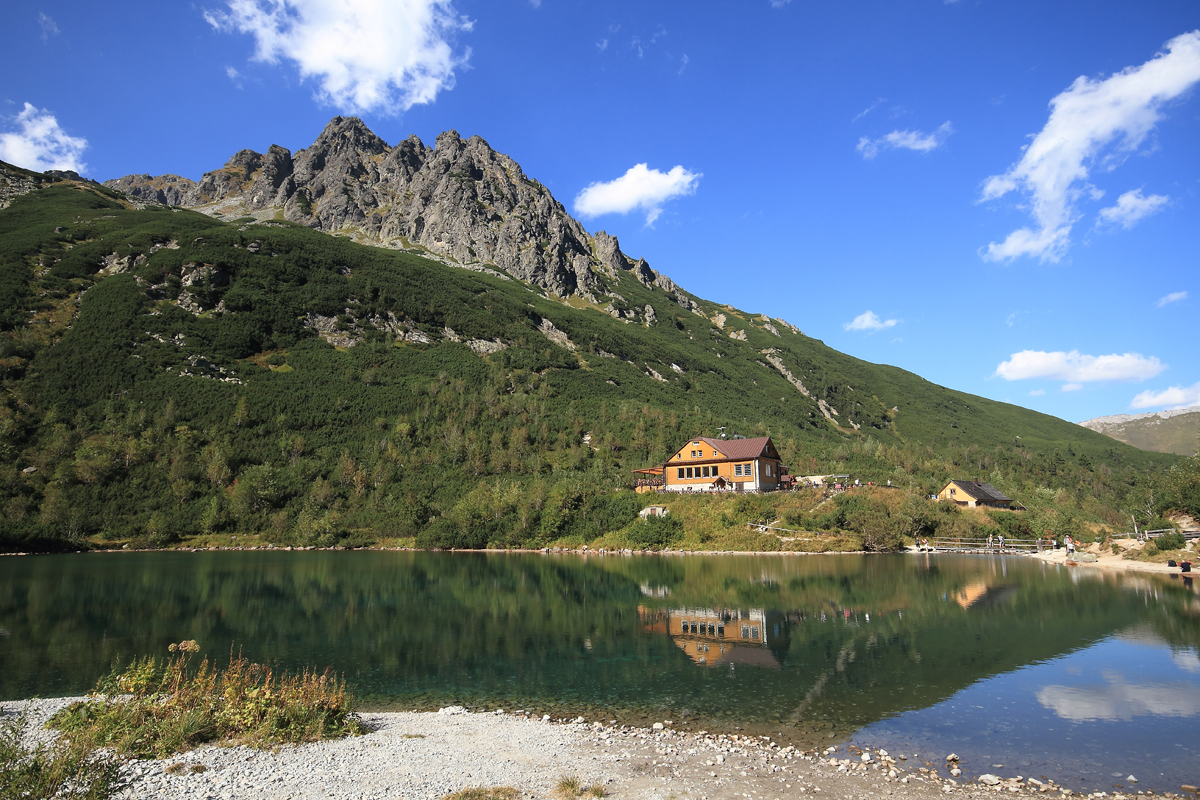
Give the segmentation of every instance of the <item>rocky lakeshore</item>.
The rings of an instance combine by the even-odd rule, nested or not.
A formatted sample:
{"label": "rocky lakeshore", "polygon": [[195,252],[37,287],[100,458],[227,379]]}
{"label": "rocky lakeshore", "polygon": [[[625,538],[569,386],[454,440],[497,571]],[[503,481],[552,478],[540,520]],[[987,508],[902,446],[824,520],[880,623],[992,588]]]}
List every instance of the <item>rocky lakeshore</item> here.
{"label": "rocky lakeshore", "polygon": [[[1080,794],[1052,782],[1019,775],[974,774],[952,754],[899,755],[880,749],[834,746],[817,751],[779,745],[766,737],[675,731],[670,720],[637,729],[600,720],[555,720],[518,711],[471,712],[455,706],[435,712],[365,713],[361,718],[370,732],[360,737],[266,750],[235,746],[206,746],[168,759],[128,762],[123,768],[130,783],[120,796],[129,800],[164,797],[194,800],[273,800],[287,798],[403,798],[434,800],[468,787],[511,786],[529,798],[553,797],[562,778],[575,777],[581,786],[598,787],[614,799],[689,797],[695,800],[765,799],[808,796],[854,799],[881,796],[921,799],[945,795],[1040,794],[1120,800],[1156,794],[1152,791],[1134,790]],[[5,716],[25,712],[29,741],[46,741],[52,736],[41,727],[68,699],[0,703]]]}

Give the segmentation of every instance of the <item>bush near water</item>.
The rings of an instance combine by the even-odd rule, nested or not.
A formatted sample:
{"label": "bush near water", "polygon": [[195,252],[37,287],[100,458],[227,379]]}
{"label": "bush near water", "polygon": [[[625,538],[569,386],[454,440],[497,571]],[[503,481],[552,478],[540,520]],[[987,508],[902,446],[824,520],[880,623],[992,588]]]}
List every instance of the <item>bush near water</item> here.
{"label": "bush near water", "polygon": [[197,667],[190,666],[191,656],[200,649],[193,640],[170,645],[174,656],[163,660],[148,655],[100,682],[97,697],[69,705],[53,716],[48,724],[69,737],[81,737],[99,747],[107,747],[124,757],[159,758],[214,741],[231,741],[262,747],[276,744],[309,742],[364,733],[356,717],[351,713],[343,679],[328,673],[277,674],[271,667],[251,662],[240,656],[231,656],[228,667],[215,669],[205,657]]}
{"label": "bush near water", "polygon": [[[1059,419],[937,387],[903,370],[863,363],[750,314],[692,297],[706,316],[727,315],[724,331],[628,274],[608,283],[632,306],[655,305],[658,319],[648,326],[624,324],[575,297],[567,304],[523,285],[340,239],[290,224],[228,224],[182,209],[131,210],[109,190],[58,185],[18,198],[0,213],[0,536],[0,548],[11,551],[230,542],[231,535],[296,546],[360,546],[377,543],[446,547],[521,547],[604,542],[626,546],[695,545],[763,549],[744,523],[785,520],[785,527],[830,531],[820,543],[774,541],[773,547],[890,549],[918,530],[972,530],[1018,524],[929,508],[922,500],[950,479],[977,475],[1028,506],[1032,531],[1077,535],[1128,526],[1130,509],[1143,521],[1175,508],[1200,513],[1200,469],[1195,460],[1142,452]],[[891,479],[903,501],[838,501],[809,516],[816,502],[633,496],[630,470],[662,462],[683,440],[723,428],[749,436],[771,435],[794,475],[842,473],[880,484]],[[351,348],[334,348],[304,324],[309,313],[321,314],[361,340]],[[766,360],[778,357],[812,395],[841,410],[833,425]],[[684,525],[639,522],[636,510],[649,502],[667,502]],[[404,341],[374,323],[391,314],[414,325],[431,343]],[[538,328],[547,318],[578,347],[573,352],[549,341]],[[507,349],[481,357],[464,342],[505,342]],[[205,311],[193,314],[176,303],[185,293]],[[745,342],[729,338],[730,325],[744,330]]]}

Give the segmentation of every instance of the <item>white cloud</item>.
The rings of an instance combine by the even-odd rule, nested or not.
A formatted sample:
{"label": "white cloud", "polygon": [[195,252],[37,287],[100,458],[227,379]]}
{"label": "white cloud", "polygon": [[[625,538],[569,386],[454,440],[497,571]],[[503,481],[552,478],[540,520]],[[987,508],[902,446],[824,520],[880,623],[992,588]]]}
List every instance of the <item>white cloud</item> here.
{"label": "white cloud", "polygon": [[1002,243],[990,242],[983,257],[997,262],[1027,255],[1056,262],[1069,247],[1071,226],[1080,218],[1075,205],[1083,193],[1092,189],[1086,182],[1092,165],[1112,170],[1128,154],[1137,150],[1161,118],[1160,108],[1167,102],[1181,96],[1200,79],[1200,30],[1178,36],[1166,44],[1167,50],[1138,67],[1130,67],[1101,81],[1081,76],[1050,102],[1051,114],[1045,126],[1025,148],[1021,159],[1003,174],[989,177],[984,184],[980,200],[993,200],[1018,189],[1029,196],[1031,214],[1038,227],[1014,230]]}
{"label": "white cloud", "polygon": [[861,137],[856,148],[866,160],[875,158],[881,150],[895,148],[906,149],[921,152],[929,152],[939,147],[954,130],[952,124],[948,121],[928,135],[920,131],[900,130],[893,131],[878,139],[872,140],[866,137]]}
{"label": "white cloud", "polygon": [[1081,354],[1077,351],[1065,352],[1060,351],[1052,352],[1026,350],[1014,354],[996,368],[995,375],[1006,380],[1042,379],[1059,380],[1072,384],[1106,381],[1137,381],[1149,379],[1161,373],[1167,367],[1158,358],[1132,353],[1095,356]]}
{"label": "white cloud", "polygon": [[863,331],[874,332],[890,328],[895,326],[899,323],[899,319],[891,319],[883,320],[871,310],[867,310],[855,318],[850,322],[844,323],[843,328],[848,331]]}
{"label": "white cloud", "polygon": [[205,13],[205,19],[218,30],[251,34],[256,41],[255,59],[273,64],[285,59],[295,63],[303,79],[317,79],[320,99],[342,110],[355,113],[367,111],[397,112],[434,101],[439,91],[453,89],[456,69],[465,66],[470,52],[456,53],[452,41],[458,32],[471,30],[472,22],[456,13],[450,0],[225,0],[227,11]]}
{"label": "white cloud", "polygon": [[597,41],[596,46],[600,52],[604,52],[608,48],[609,41],[606,37],[598,42]]}
{"label": "white cloud", "polygon": [[38,18],[39,25],[42,31],[41,37],[45,42],[50,36],[59,34],[59,28],[53,19],[44,13],[39,13]]}
{"label": "white cloud", "polygon": [[1102,222],[1121,226],[1127,229],[1132,228],[1138,221],[1155,213],[1169,202],[1169,197],[1162,195],[1143,196],[1141,188],[1124,193],[1120,195],[1115,206],[1103,208],[1099,212],[1099,218]]}
{"label": "white cloud", "polygon": [[791,0],[770,0],[771,7],[777,9],[782,8],[791,2]]}
{"label": "white cloud", "polygon": [[872,112],[874,110],[880,105],[885,102],[885,98],[880,97],[868,107],[856,115],[851,121],[853,123]]}
{"label": "white cloud", "polygon": [[1156,307],[1161,308],[1169,304],[1181,301],[1188,297],[1188,291],[1172,292],[1159,299],[1156,304]]}
{"label": "white cloud", "polygon": [[1061,390],[1064,392],[1071,392],[1078,391],[1083,389],[1083,385],[1079,383],[1067,383],[1062,385]]}
{"label": "white cloud", "polygon": [[70,170],[83,173],[87,168],[81,157],[88,144],[85,138],[70,136],[61,128],[53,115],[26,102],[23,109],[14,120],[16,130],[0,134],[0,159],[30,170],[43,171],[51,169]]}
{"label": "white cloud", "polygon": [[636,209],[646,212],[646,225],[652,225],[662,212],[662,204],[673,198],[693,194],[702,173],[691,172],[678,165],[666,173],[648,168],[647,164],[641,163],[631,168],[621,177],[608,182],[599,182],[591,184],[579,193],[574,202],[575,211],[588,218],[610,213],[627,213]]}
{"label": "white cloud", "polygon": [[1131,402],[1130,407],[1134,409],[1163,407],[1176,408],[1187,408],[1200,405],[1200,382],[1188,387],[1175,386],[1158,392],[1147,390],[1136,395]]}
{"label": "white cloud", "polygon": [[684,54],[681,61],[681,66],[677,74],[682,75],[686,69],[688,65],[690,60],[688,56]]}
{"label": "white cloud", "polygon": [[1037,389],[1029,392],[1028,394],[1035,397],[1044,396],[1047,392],[1043,389]]}

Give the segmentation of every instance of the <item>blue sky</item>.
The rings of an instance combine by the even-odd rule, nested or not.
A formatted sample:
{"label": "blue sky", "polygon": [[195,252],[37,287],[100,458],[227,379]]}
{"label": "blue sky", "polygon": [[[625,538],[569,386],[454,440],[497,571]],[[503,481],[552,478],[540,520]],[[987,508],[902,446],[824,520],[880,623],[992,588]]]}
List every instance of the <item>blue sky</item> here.
{"label": "blue sky", "polygon": [[545,185],[590,228],[617,234],[623,248],[702,297],[787,320],[833,347],[867,360],[901,366],[939,384],[1074,419],[1200,404],[1200,11],[1198,3],[893,0],[829,3],[782,0],[677,3],[502,0],[202,0],[192,3],[15,0],[0,7],[7,43],[0,55],[0,158],[33,167],[78,165],[89,178],[171,172],[196,179],[242,148],[305,147],[334,114],[356,114],[391,144],[415,133],[428,143],[446,128],[481,135]]}

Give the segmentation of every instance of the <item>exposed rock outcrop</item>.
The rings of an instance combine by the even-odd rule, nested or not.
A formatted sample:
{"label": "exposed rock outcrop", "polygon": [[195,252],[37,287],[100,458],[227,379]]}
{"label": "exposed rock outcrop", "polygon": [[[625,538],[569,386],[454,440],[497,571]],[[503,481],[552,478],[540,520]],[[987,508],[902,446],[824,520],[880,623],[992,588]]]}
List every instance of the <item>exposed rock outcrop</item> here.
{"label": "exposed rock outcrop", "polygon": [[291,221],[327,232],[348,234],[365,243],[398,248],[418,247],[448,262],[481,270],[486,263],[559,296],[577,294],[594,302],[596,293],[605,293],[598,274],[614,279],[628,271],[646,286],[659,286],[684,307],[696,311],[694,302],[643,260],[633,260],[621,252],[617,238],[602,231],[591,237],[542,184],[527,177],[516,161],[495,151],[478,135],[464,140],[455,130],[440,134],[431,149],[413,135],[392,148],[355,117],[334,117],[311,146],[294,154],[275,144],[264,154],[251,150],[238,151],[221,169],[206,173],[198,183],[175,175],[130,175],[104,184],[145,202],[188,207],[225,217],[274,211]]}

